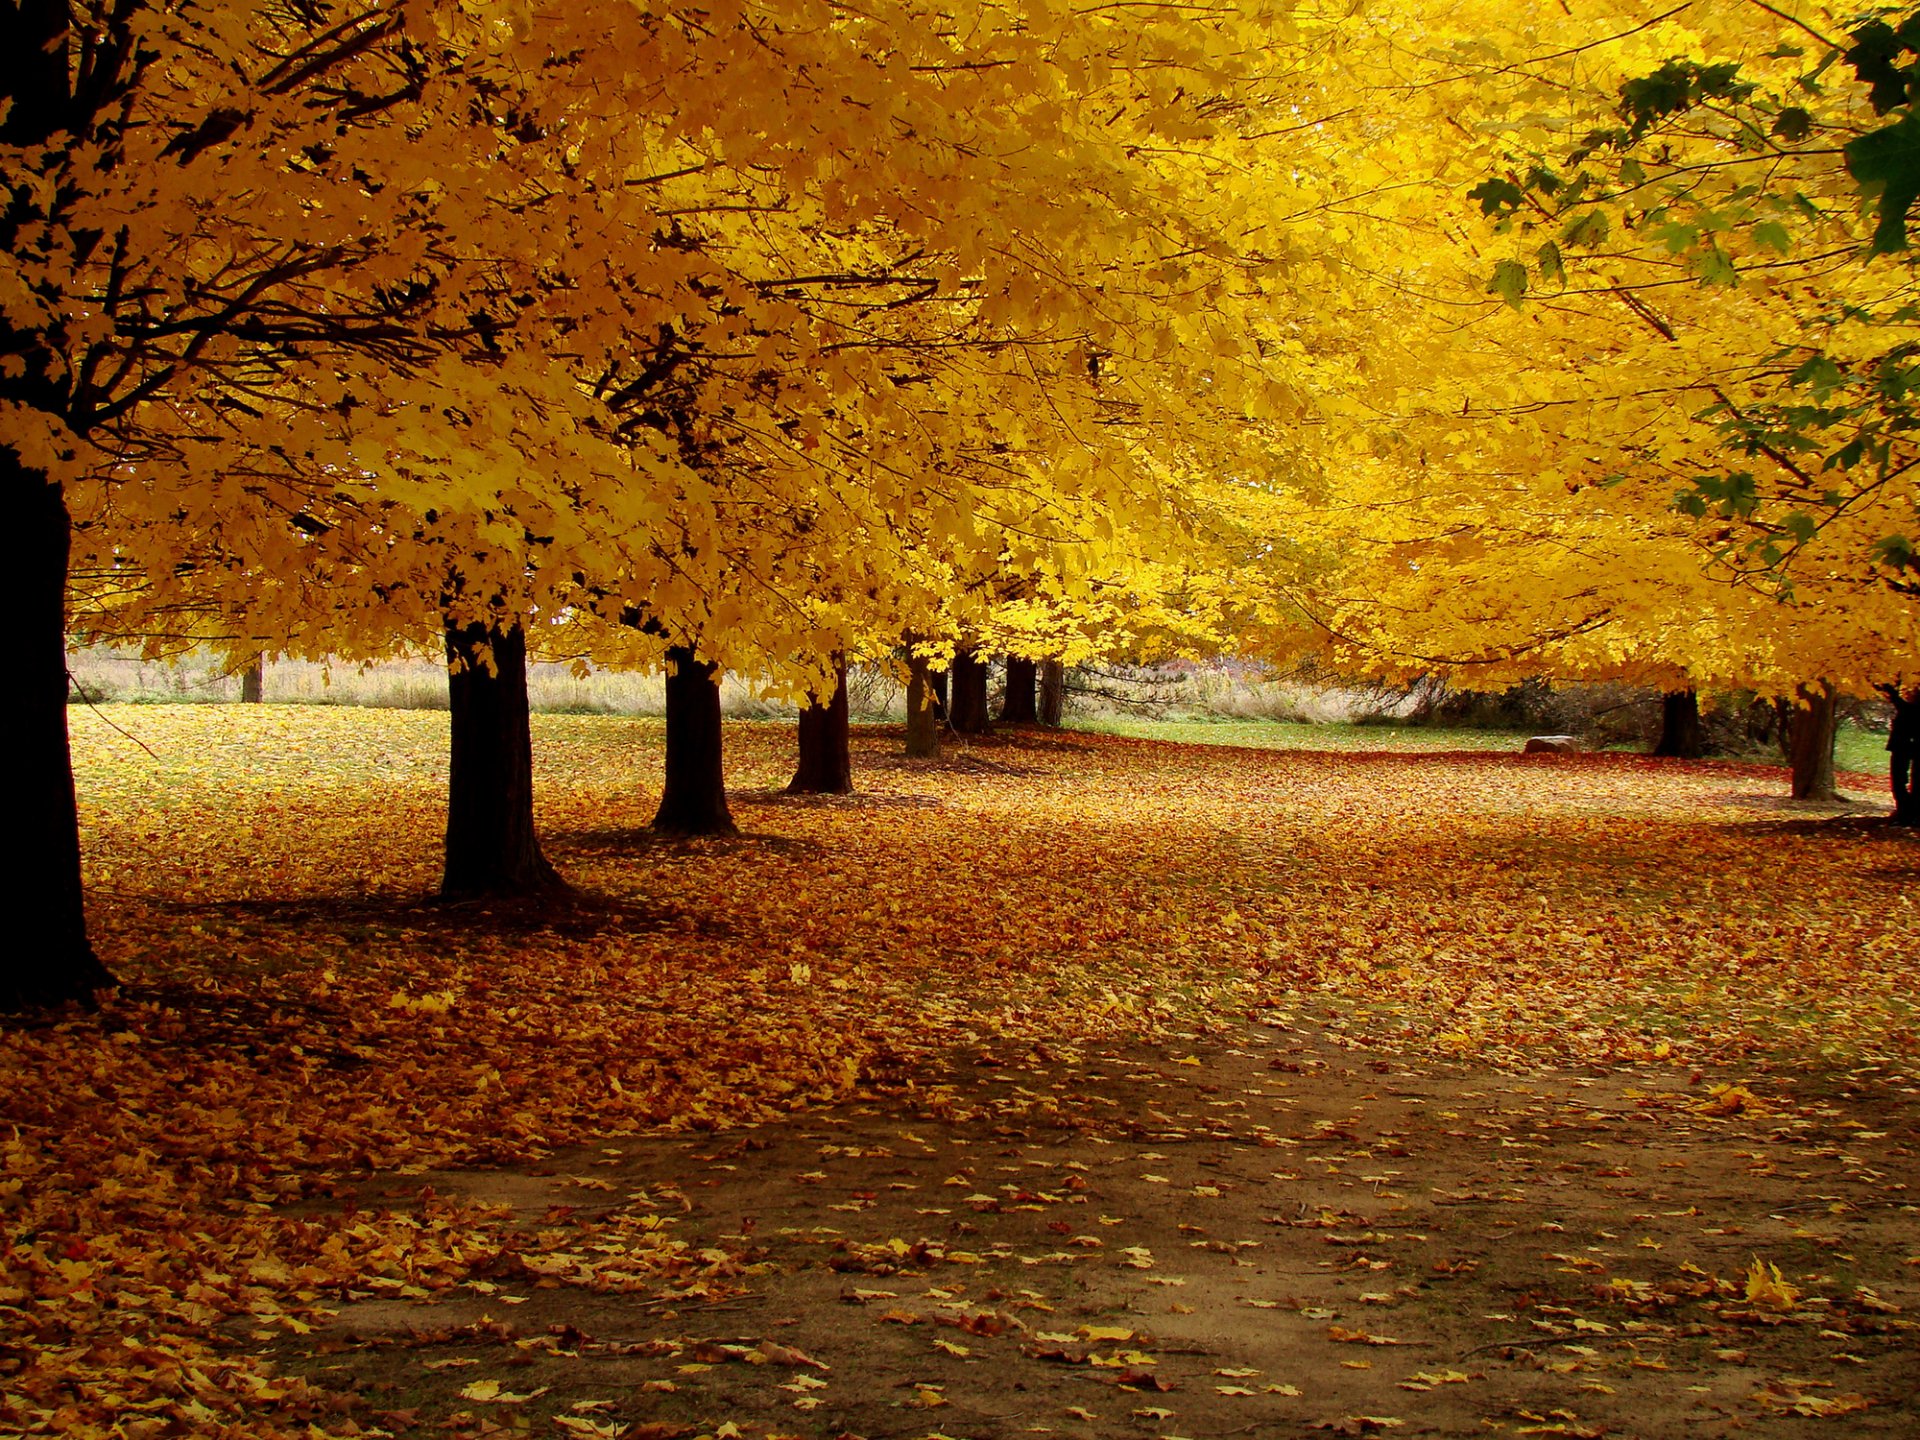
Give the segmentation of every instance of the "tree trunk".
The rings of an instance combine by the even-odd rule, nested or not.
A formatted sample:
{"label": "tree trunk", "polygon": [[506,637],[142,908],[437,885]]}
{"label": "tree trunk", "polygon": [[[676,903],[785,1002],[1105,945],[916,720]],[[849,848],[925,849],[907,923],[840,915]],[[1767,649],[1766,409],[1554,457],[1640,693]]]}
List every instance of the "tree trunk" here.
{"label": "tree trunk", "polygon": [[810,703],[801,711],[798,722],[798,766],[786,792],[790,794],[844,794],[852,792],[849,737],[849,705],[845,657],[835,656],[836,683],[830,699],[824,706],[810,695]]}
{"label": "tree trunk", "polygon": [[1006,659],[1006,688],[1000,718],[1005,723],[1035,723],[1038,718],[1036,695],[1037,661],[1010,655]]}
{"label": "tree trunk", "polygon": [[517,624],[505,632],[484,622],[446,629],[451,723],[451,768],[442,895],[450,898],[536,893],[567,888],[541,850],[534,824],[532,760],[524,630]]}
{"label": "tree trunk", "polygon": [[727,803],[722,766],[722,720],[716,664],[700,661],[690,646],[674,646],[667,650],[665,783],[661,803],[652,825],[655,831],[680,835],[731,835],[738,832]]}
{"label": "tree trunk", "polygon": [[934,698],[929,663],[922,657],[910,655],[908,660],[909,674],[907,689],[906,754],[911,757],[927,758],[938,755],[938,724],[933,705]]}
{"label": "tree trunk", "polygon": [[13,1010],[71,1002],[93,1005],[95,991],[116,983],[93,952],[86,929],[78,819],[67,724],[68,682],[64,602],[72,529],[60,488],[20,464],[14,451],[0,444],[0,486],[15,507],[14,555],[15,621],[20,641],[11,709],[14,740],[10,761],[9,825],[16,847],[14,860],[1,867],[7,881],[6,912],[14,924],[6,944],[0,946],[0,1009]]}
{"label": "tree trunk", "polygon": [[1829,684],[1820,681],[1817,685],[1798,685],[1789,738],[1789,754],[1791,766],[1791,791],[1793,799],[1830,801],[1839,799],[1835,781],[1834,756],[1837,696]]}
{"label": "tree trunk", "polygon": [[264,700],[265,654],[255,654],[241,674],[241,702],[249,704],[261,704]]}
{"label": "tree trunk", "polygon": [[1894,713],[1888,741],[1890,779],[1894,802],[1893,821],[1903,825],[1920,825],[1920,687],[1904,696],[1889,687]]}
{"label": "tree trunk", "polygon": [[950,672],[945,670],[929,672],[928,681],[930,689],[931,711],[938,724],[945,724],[949,722],[951,712],[949,700],[950,680]]}
{"label": "tree trunk", "polygon": [[1697,759],[1704,754],[1704,737],[1696,690],[1690,689],[1668,692],[1663,695],[1661,732],[1652,753],[1657,757]]}
{"label": "tree trunk", "polygon": [[1061,726],[1064,703],[1064,662],[1050,658],[1041,664],[1039,675],[1038,719],[1041,724],[1052,727]]}
{"label": "tree trunk", "polygon": [[951,672],[950,723],[956,732],[962,734],[986,734],[991,728],[988,701],[988,666],[967,649],[956,652]]}

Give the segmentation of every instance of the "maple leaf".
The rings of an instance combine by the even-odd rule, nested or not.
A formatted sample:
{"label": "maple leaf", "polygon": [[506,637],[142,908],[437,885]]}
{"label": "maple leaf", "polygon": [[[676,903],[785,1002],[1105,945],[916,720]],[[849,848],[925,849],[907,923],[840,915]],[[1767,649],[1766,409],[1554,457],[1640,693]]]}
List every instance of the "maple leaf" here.
{"label": "maple leaf", "polygon": [[1787,1283],[1776,1265],[1763,1261],[1755,1256],[1745,1279],[1744,1296],[1749,1303],[1766,1308],[1778,1310],[1792,1310],[1798,1302],[1802,1293],[1798,1288]]}

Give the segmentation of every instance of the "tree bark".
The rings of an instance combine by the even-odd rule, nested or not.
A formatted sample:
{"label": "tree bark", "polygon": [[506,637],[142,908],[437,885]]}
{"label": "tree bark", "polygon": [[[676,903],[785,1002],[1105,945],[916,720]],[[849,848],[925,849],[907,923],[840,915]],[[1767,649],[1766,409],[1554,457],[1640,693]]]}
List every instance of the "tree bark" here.
{"label": "tree bark", "polygon": [[68,682],[64,602],[71,542],[71,523],[60,488],[21,464],[14,450],[0,445],[0,489],[14,505],[15,584],[20,606],[16,621],[21,642],[13,700],[9,824],[16,843],[15,858],[0,869],[7,879],[6,911],[15,927],[0,951],[0,1009],[13,1010],[75,1002],[92,1006],[96,991],[116,983],[95,954],[87,935],[76,798],[67,725]]}
{"label": "tree bark", "polygon": [[946,670],[936,671],[929,670],[928,681],[930,691],[931,711],[937,723],[944,725],[949,722],[951,712],[950,703],[950,672]]}
{"label": "tree bark", "polygon": [[448,814],[442,895],[451,898],[539,893],[567,888],[541,850],[534,823],[532,758],[524,630],[517,624],[505,631],[484,622],[446,629],[452,740]]}
{"label": "tree bark", "polygon": [[949,710],[950,723],[956,732],[962,734],[986,734],[991,728],[988,700],[988,666],[970,651],[962,649],[956,652],[950,675],[951,687]]}
{"label": "tree bark", "polygon": [[265,657],[263,653],[254,655],[241,674],[241,703],[252,704],[259,704],[264,702]]}
{"label": "tree bark", "polygon": [[1038,719],[1036,696],[1037,662],[1010,654],[1006,659],[1006,688],[1000,717],[1001,721],[1008,723],[1035,723]]}
{"label": "tree bark", "polygon": [[1661,731],[1652,753],[1655,757],[1699,759],[1704,754],[1704,737],[1696,690],[1690,689],[1668,692],[1663,695]]}
{"label": "tree bark", "polygon": [[907,689],[906,754],[911,757],[927,758],[938,755],[938,724],[933,705],[934,698],[929,663],[923,658],[910,655],[908,660],[909,674]]}
{"label": "tree bark", "polygon": [[727,803],[722,766],[722,718],[716,665],[699,660],[690,646],[673,646],[667,650],[666,703],[666,758],[663,796],[652,827],[657,832],[680,835],[731,835],[738,832]]}
{"label": "tree bark", "polygon": [[1789,755],[1791,767],[1791,794],[1794,799],[1831,801],[1839,798],[1835,782],[1834,745],[1836,730],[1837,695],[1826,682],[1798,685],[1789,738]]}
{"label": "tree bark", "polygon": [[1061,725],[1064,705],[1064,662],[1050,658],[1041,664],[1039,675],[1038,721],[1044,725],[1057,728]]}
{"label": "tree bark", "polygon": [[1920,825],[1920,687],[1903,696],[1895,687],[1885,687],[1894,711],[1888,742],[1890,779],[1894,802],[1893,821],[1902,825]]}
{"label": "tree bark", "polygon": [[798,718],[798,762],[796,771],[786,790],[790,794],[844,794],[852,792],[849,735],[849,703],[845,657],[835,656],[836,683],[830,699],[823,705],[813,696]]}

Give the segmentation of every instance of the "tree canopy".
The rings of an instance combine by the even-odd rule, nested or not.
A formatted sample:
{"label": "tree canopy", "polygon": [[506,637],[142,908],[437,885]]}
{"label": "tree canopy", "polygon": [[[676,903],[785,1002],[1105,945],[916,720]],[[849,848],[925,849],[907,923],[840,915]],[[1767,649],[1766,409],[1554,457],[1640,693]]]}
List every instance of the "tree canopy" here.
{"label": "tree canopy", "polygon": [[[952,7],[797,0],[601,4],[24,0],[6,10],[0,381],[8,502],[22,519],[43,769],[63,777],[66,632],[363,657],[518,629],[535,650],[607,665],[656,665],[671,645],[795,695],[819,691],[838,654],[988,644],[1026,656],[1319,649],[1353,670],[1602,674],[1762,687],[1910,685],[1918,673],[1915,282],[1906,222],[1920,190],[1911,101],[1920,19],[1829,5],[1693,0],[1653,15],[1619,1],[1146,8],[1031,0]],[[34,889],[79,896],[68,781],[33,802],[60,837]]]}

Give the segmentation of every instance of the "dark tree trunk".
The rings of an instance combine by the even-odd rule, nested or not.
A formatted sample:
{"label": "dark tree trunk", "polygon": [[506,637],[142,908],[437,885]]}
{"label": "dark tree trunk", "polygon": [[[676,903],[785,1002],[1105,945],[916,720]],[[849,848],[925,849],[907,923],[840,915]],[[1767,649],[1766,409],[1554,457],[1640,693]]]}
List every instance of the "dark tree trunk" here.
{"label": "dark tree trunk", "polygon": [[[532,760],[524,630],[517,624],[505,632],[483,622],[446,630],[451,722],[451,768],[442,895],[452,898],[535,893],[566,888],[541,850],[534,825]],[[491,652],[492,668],[487,667],[484,652]]]}
{"label": "dark tree trunk", "polygon": [[241,673],[241,703],[259,704],[264,702],[265,654],[256,654]]}
{"label": "dark tree trunk", "polygon": [[786,793],[845,794],[852,791],[849,737],[849,705],[845,657],[835,657],[836,682],[831,698],[824,706],[810,696],[810,703],[801,711],[798,721],[798,766]]}
{"label": "dark tree trunk", "polygon": [[1064,705],[1065,680],[1064,663],[1054,658],[1041,663],[1039,678],[1038,720],[1043,725],[1057,727],[1061,725]]}
{"label": "dark tree trunk", "polygon": [[1696,690],[1666,692],[1663,697],[1661,731],[1652,753],[1657,757],[1697,759],[1704,754],[1704,736]]}
{"label": "dark tree trunk", "polygon": [[[0,438],[0,493],[14,522],[12,587],[17,645],[10,695],[8,817],[16,858],[5,865],[3,902],[11,927],[0,952],[0,1009],[11,1010],[73,1002],[93,1005],[96,991],[115,984],[91,948],[86,926],[78,820],[66,715],[68,688],[65,599],[71,544],[71,522],[61,489]],[[68,6],[55,0],[26,0],[9,8],[0,37],[0,92],[11,102],[0,125],[0,143],[29,147],[50,141],[68,120]],[[0,375],[0,399],[72,418],[64,386],[48,379],[47,352],[38,335],[17,331],[0,316],[0,352],[24,359],[24,367]],[[22,224],[32,224],[33,206],[0,205],[0,249],[10,254]]]}
{"label": "dark tree trunk", "polygon": [[115,984],[92,950],[86,930],[78,820],[67,725],[68,684],[64,599],[71,539],[70,521],[60,489],[39,473],[20,466],[15,451],[0,445],[0,486],[17,518],[13,536],[19,646],[10,708],[15,739],[10,756],[9,826],[15,838],[15,858],[0,869],[7,879],[6,914],[13,919],[13,929],[0,951],[0,1009],[13,1010],[75,1001],[91,1006],[95,991]]}
{"label": "dark tree trunk", "polygon": [[938,724],[946,724],[950,721],[951,709],[949,701],[950,675],[948,671],[928,671],[928,681],[930,690],[931,712]]}
{"label": "dark tree trunk", "polygon": [[1837,696],[1830,686],[1822,682],[1816,685],[1803,684],[1798,687],[1789,736],[1789,755],[1791,767],[1791,792],[1794,799],[1831,801],[1839,798],[1835,780],[1834,747],[1837,725]]}
{"label": "dark tree trunk", "polygon": [[1038,718],[1036,695],[1037,661],[1009,655],[1006,660],[1006,688],[1000,719],[1007,723],[1035,723]]}
{"label": "dark tree trunk", "polygon": [[988,666],[969,650],[956,651],[951,671],[950,722],[955,732],[963,734],[986,734],[991,728],[988,700]]}
{"label": "dark tree trunk", "polygon": [[938,724],[933,703],[934,698],[929,663],[923,658],[910,655],[908,660],[909,674],[907,689],[906,754],[912,757],[932,757],[938,754]]}
{"label": "dark tree trunk", "polygon": [[691,647],[677,645],[667,650],[665,782],[661,804],[653,822],[654,830],[677,835],[730,835],[738,832],[727,803],[722,766],[722,720],[716,664],[700,661]]}
{"label": "dark tree trunk", "polygon": [[1920,687],[1903,696],[1895,687],[1885,687],[1894,711],[1888,742],[1890,779],[1894,802],[1893,821],[1903,825],[1920,825]]}

